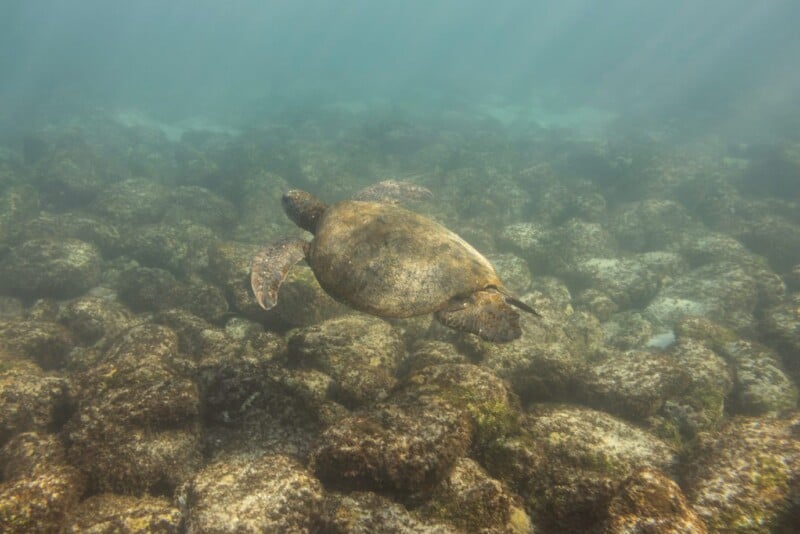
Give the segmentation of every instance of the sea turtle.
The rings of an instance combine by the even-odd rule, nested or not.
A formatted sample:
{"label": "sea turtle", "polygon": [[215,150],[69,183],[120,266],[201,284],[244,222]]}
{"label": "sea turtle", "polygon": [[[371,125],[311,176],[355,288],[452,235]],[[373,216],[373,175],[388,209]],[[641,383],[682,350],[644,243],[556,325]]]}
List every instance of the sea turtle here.
{"label": "sea turtle", "polygon": [[517,309],[538,315],[536,311],[516,298],[503,285],[491,263],[459,236],[433,220],[392,203],[397,197],[430,193],[424,188],[402,182],[386,181],[367,188],[355,196],[360,200],[347,200],[328,206],[308,192],[297,190],[288,191],[282,198],[283,208],[292,221],[315,236],[310,242],[300,238],[283,238],[262,248],[253,258],[251,264],[251,285],[260,307],[269,309],[276,305],[280,286],[292,266],[305,257],[322,288],[334,298],[358,310],[379,316],[401,318],[433,313],[438,321],[451,328],[476,334],[489,341],[504,342],[518,338],[521,334]]}

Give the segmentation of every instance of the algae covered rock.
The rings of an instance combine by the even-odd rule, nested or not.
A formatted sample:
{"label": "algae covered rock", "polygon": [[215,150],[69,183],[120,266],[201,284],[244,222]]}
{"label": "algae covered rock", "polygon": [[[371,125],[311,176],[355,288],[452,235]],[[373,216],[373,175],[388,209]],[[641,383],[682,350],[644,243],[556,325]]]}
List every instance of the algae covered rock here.
{"label": "algae covered rock", "polygon": [[616,304],[617,310],[623,310],[633,307],[640,307],[648,302],[658,291],[660,284],[660,276],[652,270],[643,262],[635,258],[606,258],[592,257],[578,262],[569,270],[568,278],[576,288],[588,287],[604,293]]}
{"label": "algae covered rock", "polygon": [[75,239],[54,240],[48,239],[33,239],[13,248],[0,262],[0,291],[28,298],[48,297],[55,298],[64,298],[78,296],[99,283],[103,261],[95,245]]}
{"label": "algae covered rock", "polygon": [[120,244],[122,251],[138,261],[141,265],[166,269],[177,274],[186,274],[204,271],[208,265],[208,247],[219,239],[212,230],[203,225],[184,221],[173,224],[164,223],[144,225],[122,234]]}
{"label": "algae covered rock", "polygon": [[7,353],[33,360],[44,369],[50,370],[62,367],[69,352],[75,343],[73,336],[64,326],[54,322],[39,320],[24,320],[20,321],[0,321],[0,345]]}
{"label": "algae covered rock", "polygon": [[561,405],[534,405],[529,413],[525,414],[520,421],[521,434],[494,441],[481,455],[482,461],[491,475],[506,483],[523,498],[526,509],[531,513],[537,526],[553,532],[576,532],[594,528],[607,517],[608,506],[618,486],[637,469],[643,466],[650,466],[670,473],[677,468],[677,453],[671,446],[645,431],[605,413],[577,406]]}
{"label": "algae covered rock", "polygon": [[102,252],[105,257],[111,257],[119,252],[120,240],[120,234],[118,228],[101,219],[74,212],[53,213],[49,212],[40,212],[38,216],[26,222],[16,239],[22,242],[35,239],[50,239],[58,241],[69,239],[78,239],[94,245]]}
{"label": "algae covered rock", "polygon": [[156,533],[171,534],[179,532],[182,519],[180,510],[167,499],[162,497],[144,496],[138,497],[108,493],[102,493],[87,498],[72,510],[64,524],[64,532],[72,533],[85,532],[112,532],[119,531],[134,534]]}
{"label": "algae covered rock", "polygon": [[69,457],[87,475],[94,490],[136,494],[152,491],[167,491],[177,485],[196,468],[200,460],[198,427],[200,405],[196,385],[188,377],[193,370],[192,363],[179,353],[177,336],[164,326],[146,324],[132,328],[107,349],[95,366],[75,375],[72,381],[77,410],[65,428],[70,444]]}
{"label": "algae covered rock", "polygon": [[471,426],[465,412],[437,398],[428,398],[425,402],[381,403],[368,412],[344,418],[323,432],[311,456],[311,465],[319,478],[334,487],[383,490],[389,489],[403,493],[411,493],[431,488],[447,473],[455,461],[466,452],[470,443]]}
{"label": "algae covered rock", "polygon": [[610,502],[608,510],[609,519],[603,523],[603,533],[610,534],[644,532],[705,534],[708,530],[702,520],[690,507],[679,486],[662,472],[651,467],[641,467],[625,480]]}
{"label": "algae covered rock", "polygon": [[781,350],[785,364],[796,380],[800,379],[800,293],[793,293],[785,298],[781,303],[766,310],[764,314],[764,329],[777,348]]}
{"label": "algae covered rock", "polygon": [[718,435],[708,437],[703,441],[691,467],[687,488],[687,494],[694,509],[712,531],[790,532],[797,526],[797,503],[800,498],[800,440],[797,435],[800,422],[796,413],[789,418],[777,420],[761,418],[736,418],[726,425]]}
{"label": "algae covered rock", "polygon": [[62,307],[59,313],[59,322],[67,327],[79,341],[82,345],[94,345],[104,339],[108,340],[112,339],[132,325],[134,321],[133,314],[124,306],[115,299],[91,296],[87,296],[72,300]]}
{"label": "algae covered rock", "polygon": [[382,320],[364,315],[349,315],[344,317],[329,320],[319,325],[301,329],[291,335],[288,342],[290,358],[300,364],[320,370],[333,378],[333,397],[345,405],[356,406],[383,399],[396,384],[395,373],[405,353],[402,339],[393,327]]}
{"label": "algae covered rock", "polygon": [[323,491],[321,484],[297,462],[288,457],[279,455],[263,455],[259,456],[238,456],[223,458],[207,466],[181,488],[178,499],[185,509],[187,532],[296,532],[309,531],[318,519],[321,510]]}
{"label": "algae covered rock", "polygon": [[301,327],[313,325],[340,316],[352,313],[352,309],[336,301],[321,288],[310,267],[303,265],[296,265],[289,272],[280,289],[278,302],[274,309],[275,313],[289,325]]}
{"label": "algae covered rock", "polygon": [[60,377],[45,375],[34,363],[24,360],[14,360],[0,359],[0,446],[19,433],[31,431],[44,432],[56,429],[62,425],[68,415],[67,381]]}
{"label": "algae covered rock", "polygon": [[7,443],[0,451],[0,531],[5,533],[58,532],[65,517],[77,503],[85,489],[85,482],[79,471],[67,463],[62,445],[56,437],[32,432],[20,434]]}
{"label": "algae covered rock", "polygon": [[339,534],[369,534],[380,531],[407,534],[423,533],[428,534],[454,534],[462,531],[445,523],[434,521],[427,521],[418,514],[409,511],[402,505],[375,493],[354,491],[347,493],[330,492],[326,497],[320,527],[321,531]]}
{"label": "algae covered rock", "polygon": [[145,179],[129,179],[124,181],[107,186],[99,193],[93,204],[92,209],[99,215],[115,224],[128,224],[138,226],[159,221],[170,204],[169,190],[164,186],[154,181]]}
{"label": "algae covered rock", "polygon": [[661,326],[670,328],[686,317],[695,316],[710,318],[734,329],[741,333],[751,334],[756,331],[756,321],[754,313],[764,292],[764,279],[762,270],[730,262],[720,262],[705,265],[677,277],[669,284],[663,287],[645,309],[645,315],[655,323]]}
{"label": "algae covered rock", "polygon": [[511,533],[526,534],[532,531],[533,526],[521,503],[521,499],[512,493],[500,482],[492,478],[474,460],[463,458],[458,460],[446,478],[432,490],[431,496],[419,511],[422,515],[449,522],[466,532],[501,533]]}
{"label": "algae covered rock", "polygon": [[610,227],[612,233],[623,247],[629,250],[641,252],[663,249],[677,240],[696,225],[687,211],[683,206],[672,200],[656,199],[649,199],[634,202],[624,207],[620,212],[611,222]]}

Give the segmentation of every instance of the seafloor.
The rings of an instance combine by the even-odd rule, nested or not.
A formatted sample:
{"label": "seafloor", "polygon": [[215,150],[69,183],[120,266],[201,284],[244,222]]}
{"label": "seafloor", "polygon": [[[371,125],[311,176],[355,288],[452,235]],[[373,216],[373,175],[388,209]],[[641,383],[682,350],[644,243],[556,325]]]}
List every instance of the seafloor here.
{"label": "seafloor", "polygon": [[[27,131],[0,153],[0,532],[789,532],[800,523],[800,414],[797,409],[800,368],[800,144],[778,141],[747,143],[621,124],[597,135],[555,125],[504,122],[485,114],[287,110],[264,126],[235,132],[219,128],[170,129],[101,112]],[[523,337],[498,345],[446,329],[428,317],[389,321],[352,312],[323,293],[306,266],[291,271],[274,310],[257,307],[248,285],[249,258],[260,245],[285,234],[301,235],[281,211],[280,194],[290,187],[303,188],[334,202],[375,181],[392,178],[428,186],[434,199],[412,206],[458,232],[493,261],[508,286],[543,315],[523,318]]]}

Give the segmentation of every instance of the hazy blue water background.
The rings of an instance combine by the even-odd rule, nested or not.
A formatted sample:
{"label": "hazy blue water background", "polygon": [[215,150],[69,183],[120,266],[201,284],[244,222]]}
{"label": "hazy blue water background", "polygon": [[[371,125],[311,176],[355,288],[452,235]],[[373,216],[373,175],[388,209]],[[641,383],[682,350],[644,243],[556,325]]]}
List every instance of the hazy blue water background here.
{"label": "hazy blue water background", "polygon": [[6,133],[25,124],[92,107],[137,109],[169,122],[202,115],[233,124],[254,123],[284,105],[314,106],[336,102],[384,101],[418,108],[482,104],[500,101],[551,112],[588,106],[647,120],[679,119],[705,132],[732,132],[742,136],[798,130],[800,71],[796,63],[800,53],[800,4],[792,1],[627,1],[499,2],[465,1],[409,2],[333,1],[138,2],[6,0],[0,8],[0,124]]}

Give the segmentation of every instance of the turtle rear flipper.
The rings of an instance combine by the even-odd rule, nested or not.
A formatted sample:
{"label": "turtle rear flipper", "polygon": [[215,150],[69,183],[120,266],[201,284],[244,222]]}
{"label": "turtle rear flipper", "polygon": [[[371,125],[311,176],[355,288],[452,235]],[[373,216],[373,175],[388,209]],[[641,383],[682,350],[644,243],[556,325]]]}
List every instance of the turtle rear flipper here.
{"label": "turtle rear flipper", "polygon": [[278,292],[281,285],[291,267],[305,257],[306,253],[307,242],[300,238],[285,238],[265,246],[256,253],[251,261],[251,287],[258,303],[263,309],[268,310],[277,305]]}
{"label": "turtle rear flipper", "polygon": [[473,333],[488,341],[497,342],[507,342],[519,338],[522,332],[519,322],[519,314],[516,309],[507,302],[506,296],[494,290],[484,290],[475,293],[466,298],[453,301],[452,305],[436,312],[436,319],[444,325],[457,330]]}

